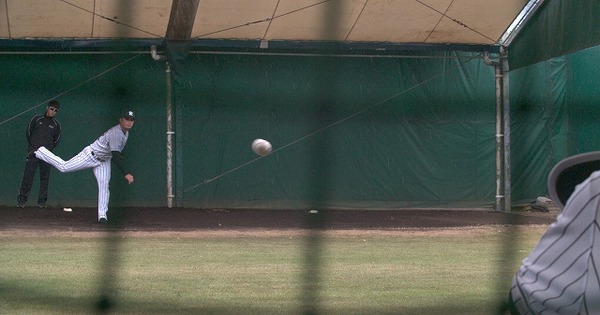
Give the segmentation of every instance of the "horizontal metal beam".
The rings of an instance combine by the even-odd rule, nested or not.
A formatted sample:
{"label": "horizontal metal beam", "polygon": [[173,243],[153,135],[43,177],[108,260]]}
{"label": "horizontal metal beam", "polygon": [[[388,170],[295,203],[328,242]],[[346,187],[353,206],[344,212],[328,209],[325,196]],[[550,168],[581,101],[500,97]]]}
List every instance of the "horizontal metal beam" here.
{"label": "horizontal metal beam", "polygon": [[[435,44],[372,42],[339,42],[317,41],[287,41],[235,40],[218,40],[198,39],[190,42],[190,53],[199,52],[252,53],[317,54],[321,53],[351,55],[379,55],[383,56],[408,55],[422,55],[427,53],[438,54],[442,52],[487,52],[491,54],[498,54],[501,46],[493,45],[439,44]],[[78,53],[82,52],[93,53],[140,51],[150,52],[150,46],[164,47],[164,39],[67,39],[29,39],[25,40],[5,39],[0,39],[0,54],[23,53]]]}

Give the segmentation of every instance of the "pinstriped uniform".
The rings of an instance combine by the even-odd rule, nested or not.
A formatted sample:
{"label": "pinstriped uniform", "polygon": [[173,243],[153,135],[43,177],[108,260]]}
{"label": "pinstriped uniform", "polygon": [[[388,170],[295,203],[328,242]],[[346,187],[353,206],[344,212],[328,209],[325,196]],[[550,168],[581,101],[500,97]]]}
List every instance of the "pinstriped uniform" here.
{"label": "pinstriped uniform", "polygon": [[124,148],[128,138],[129,133],[122,130],[120,125],[116,125],[107,131],[91,144],[83,149],[81,152],[66,162],[48,150],[44,147],[40,147],[35,153],[38,158],[48,163],[64,173],[77,171],[92,168],[98,184],[98,219],[103,218],[107,218],[108,206],[110,194],[109,185],[111,174],[111,165],[112,151],[116,151],[121,152]]}
{"label": "pinstriped uniform", "polygon": [[600,218],[600,171],[597,171],[576,187],[566,204],[564,209],[557,219],[548,229],[530,254],[524,261],[513,281],[511,289],[511,298],[518,311],[523,315],[536,314],[600,314],[600,231],[598,223]]}

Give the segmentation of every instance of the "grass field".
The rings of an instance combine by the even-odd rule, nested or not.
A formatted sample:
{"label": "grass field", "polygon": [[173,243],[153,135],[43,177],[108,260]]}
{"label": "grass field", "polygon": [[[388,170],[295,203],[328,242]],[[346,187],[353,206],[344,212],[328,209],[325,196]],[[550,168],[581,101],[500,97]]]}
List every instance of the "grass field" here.
{"label": "grass field", "polygon": [[[505,299],[512,276],[547,226],[527,226],[515,227],[489,226],[473,228],[420,230],[368,231],[330,231],[309,238],[303,231],[239,231],[234,233],[202,232],[120,233],[97,232],[93,233],[77,232],[54,233],[5,231],[0,234],[0,308],[2,314],[77,314],[98,312],[103,304],[116,314],[303,314],[496,314],[499,303]],[[518,236],[510,249],[511,257],[505,256],[508,232]],[[108,304],[99,303],[104,295]]]}

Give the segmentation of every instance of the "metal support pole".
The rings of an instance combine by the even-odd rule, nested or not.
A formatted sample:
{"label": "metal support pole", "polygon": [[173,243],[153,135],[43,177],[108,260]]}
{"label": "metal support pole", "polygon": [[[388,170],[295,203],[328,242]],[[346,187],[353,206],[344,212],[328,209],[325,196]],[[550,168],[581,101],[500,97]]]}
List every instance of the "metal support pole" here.
{"label": "metal support pole", "polygon": [[[166,143],[167,163],[166,167],[167,197],[167,204],[168,208],[172,208],[175,195],[173,193],[173,134],[174,136],[172,120],[172,89],[171,68],[169,62],[166,60],[166,125],[166,137],[167,135]],[[167,59],[166,57],[158,54],[156,46],[152,45],[150,49],[151,56],[155,61],[159,61]]]}
{"label": "metal support pole", "polygon": [[486,51],[484,54],[484,63],[487,65],[493,66],[495,70],[495,80],[496,102],[496,129],[495,138],[496,144],[495,148],[496,156],[496,198],[495,207],[496,211],[503,211],[505,206],[504,182],[503,181],[504,176],[503,161],[504,144],[503,121],[503,76],[500,62],[492,61]]}
{"label": "metal support pole", "polygon": [[173,193],[173,161],[172,163],[173,155],[173,135],[174,135],[172,123],[172,93],[171,70],[169,63],[170,62],[166,62],[166,76],[167,98],[166,107],[167,129],[166,135],[167,135],[166,149],[167,157],[167,205],[169,209],[173,207],[174,194]]}
{"label": "metal support pole", "polygon": [[511,172],[510,149],[510,106],[509,83],[509,75],[508,52],[506,48],[502,46],[500,49],[500,60],[502,72],[503,82],[502,94],[503,106],[504,147],[504,181],[505,201],[504,212],[510,212],[512,207],[511,194]]}
{"label": "metal support pole", "polygon": [[505,188],[503,180],[504,178],[503,167],[504,139],[503,116],[503,102],[502,98],[503,92],[503,77],[501,67],[498,63],[495,67],[496,91],[496,211],[503,211],[505,207]]}

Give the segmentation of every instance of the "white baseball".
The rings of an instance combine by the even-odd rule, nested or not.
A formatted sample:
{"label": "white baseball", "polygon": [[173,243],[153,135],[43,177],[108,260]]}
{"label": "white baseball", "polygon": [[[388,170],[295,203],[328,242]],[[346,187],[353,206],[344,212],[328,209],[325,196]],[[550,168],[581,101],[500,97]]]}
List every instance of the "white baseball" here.
{"label": "white baseball", "polygon": [[270,142],[266,140],[262,139],[255,139],[252,143],[252,150],[257,154],[263,156],[269,154],[272,150],[272,146]]}

